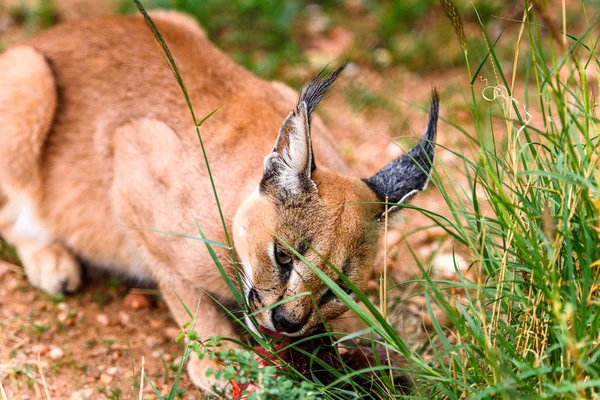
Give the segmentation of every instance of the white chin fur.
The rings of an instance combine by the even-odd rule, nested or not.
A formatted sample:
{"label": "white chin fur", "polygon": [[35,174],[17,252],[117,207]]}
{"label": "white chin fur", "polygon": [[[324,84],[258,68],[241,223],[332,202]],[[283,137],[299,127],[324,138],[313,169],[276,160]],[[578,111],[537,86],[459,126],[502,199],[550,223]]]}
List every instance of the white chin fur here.
{"label": "white chin fur", "polygon": [[247,315],[244,315],[244,318],[247,326],[251,331],[257,335],[261,335],[261,334],[258,328],[253,322]]}

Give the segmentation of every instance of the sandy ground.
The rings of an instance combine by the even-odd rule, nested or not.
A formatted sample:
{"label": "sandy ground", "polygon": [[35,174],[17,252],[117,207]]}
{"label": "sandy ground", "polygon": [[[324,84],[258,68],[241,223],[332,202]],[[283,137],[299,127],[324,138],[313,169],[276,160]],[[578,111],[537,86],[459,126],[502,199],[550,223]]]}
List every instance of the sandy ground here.
{"label": "sandy ground", "polygon": [[[94,277],[79,293],[61,298],[50,298],[29,285],[20,267],[5,262],[0,265],[0,381],[8,399],[64,399],[137,398],[139,385],[139,366],[144,356],[146,373],[162,393],[169,389],[183,349],[173,341],[179,330],[172,320],[165,305],[154,291],[139,290],[117,280]],[[443,93],[442,116],[458,123],[469,115],[459,105],[460,93],[452,97],[444,95],[444,90],[450,87],[461,88],[464,71],[452,71],[426,78],[398,69],[386,76],[354,65],[337,94],[325,101],[320,111],[321,116],[339,140],[341,150],[358,175],[366,176],[402,153],[402,149],[390,141],[399,136],[413,136],[421,133],[426,121],[426,114],[417,108],[394,98],[402,98],[426,107],[430,88],[434,86],[440,87]],[[452,261],[446,256],[453,251],[453,244],[437,229],[406,238],[407,233],[430,222],[424,216],[414,211],[407,211],[401,228],[390,230],[388,237],[388,263],[390,274],[398,283],[418,275],[418,268],[407,246],[418,249],[417,256],[426,262],[439,248],[444,255],[436,265],[442,276],[452,275]],[[411,344],[418,346],[424,342],[426,325],[423,320],[423,301],[416,298],[393,307],[391,319]],[[358,82],[382,93],[394,104],[395,110],[354,111],[341,93],[348,82]],[[82,0],[58,1],[60,20],[110,13],[110,6]],[[464,139],[445,123],[440,121],[439,142],[442,146],[469,151]],[[434,184],[418,198],[414,204],[448,214]],[[185,392],[182,398],[191,399],[202,397],[184,374],[180,385]],[[452,169],[457,162],[451,153],[439,148],[437,164]],[[393,305],[419,288],[414,286],[395,290]],[[16,27],[5,28],[5,40],[16,42],[20,33]],[[381,253],[375,266],[376,274],[383,270],[384,258]],[[144,398],[155,398],[147,384],[144,390]],[[325,37],[323,48],[328,49]]]}

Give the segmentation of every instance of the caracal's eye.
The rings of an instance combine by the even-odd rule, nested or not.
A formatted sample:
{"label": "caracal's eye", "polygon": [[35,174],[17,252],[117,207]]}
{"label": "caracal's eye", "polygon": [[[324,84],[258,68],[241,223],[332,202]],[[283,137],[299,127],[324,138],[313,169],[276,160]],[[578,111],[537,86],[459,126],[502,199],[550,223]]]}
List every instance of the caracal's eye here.
{"label": "caracal's eye", "polygon": [[283,270],[285,279],[289,278],[289,275],[291,271],[293,262],[291,257],[275,245],[274,254],[275,252],[275,259],[277,263]]}

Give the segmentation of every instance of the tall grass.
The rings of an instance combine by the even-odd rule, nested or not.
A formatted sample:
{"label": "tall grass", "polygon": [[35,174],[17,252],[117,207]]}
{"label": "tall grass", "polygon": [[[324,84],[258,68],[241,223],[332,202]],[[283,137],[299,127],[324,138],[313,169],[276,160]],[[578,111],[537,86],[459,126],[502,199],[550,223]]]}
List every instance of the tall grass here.
{"label": "tall grass", "polygon": [[[343,283],[353,291],[354,297],[336,285],[334,281],[290,247],[297,257],[305,262],[368,327],[365,331],[343,337],[330,333],[319,334],[324,343],[338,344],[361,339],[373,347],[382,346],[389,353],[402,355],[407,362],[401,366],[391,366],[376,357],[373,366],[355,371],[338,355],[341,364],[333,371],[316,353],[297,348],[311,359],[314,371],[328,368],[335,378],[327,383],[287,365],[285,370],[265,369],[260,372],[250,353],[236,352],[218,353],[228,364],[225,377],[242,384],[262,374],[263,389],[253,396],[260,398],[294,397],[283,389],[296,381],[294,396],[333,398],[391,398],[403,396],[389,371],[412,378],[411,398],[589,398],[598,396],[600,384],[600,319],[598,296],[600,289],[600,186],[597,106],[588,86],[599,76],[588,76],[586,70],[600,65],[598,54],[597,20],[589,21],[580,35],[545,35],[547,22],[542,9],[525,3],[522,19],[513,23],[519,26],[512,65],[513,76],[507,75],[494,47],[503,37],[491,37],[482,21],[480,29],[488,51],[475,65],[456,7],[448,0],[442,1],[465,55],[466,80],[469,84],[472,125],[463,128],[447,122],[440,129],[443,135],[463,134],[476,144],[478,158],[467,157],[454,149],[467,176],[460,182],[439,162],[432,181],[443,197],[448,216],[414,206],[405,206],[422,212],[445,231],[469,255],[473,281],[457,268],[458,281],[436,281],[423,264],[420,283],[433,328],[427,345],[416,351],[409,347],[373,303],[340,273]],[[203,339],[186,332],[198,354],[207,351]],[[270,341],[251,332],[253,340],[279,354],[284,350],[272,346]],[[452,325],[444,328],[437,320],[434,307],[441,308]],[[168,59],[185,95],[186,89],[172,59]],[[357,377],[369,373],[371,384],[357,383]],[[479,104],[490,101],[494,105],[486,115]],[[481,75],[488,77],[483,91],[476,86]],[[216,256],[214,257],[225,279],[229,279]],[[365,303],[368,313],[359,306],[355,298]],[[524,69],[525,76],[515,75]]]}
{"label": "tall grass", "polygon": [[[429,305],[434,302],[441,306],[453,324],[451,329],[442,329],[429,308],[438,342],[430,365],[436,370],[433,376],[414,370],[418,382],[414,395],[441,398],[590,398],[598,396],[600,343],[598,299],[600,257],[599,124],[596,104],[589,88],[598,83],[589,82],[585,70],[600,64],[597,55],[598,37],[591,34],[598,27],[597,20],[589,23],[580,36],[546,37],[544,24],[527,3],[517,39],[513,67],[519,62],[525,64],[526,76],[507,76],[493,48],[497,38],[491,39],[482,23],[482,32],[489,54],[469,77],[473,111],[479,101],[492,101],[495,106],[489,116],[474,112],[472,116],[480,147],[478,160],[474,161],[460,154],[469,182],[462,192],[438,186],[452,215],[450,219],[422,210],[468,250],[477,280],[471,281],[458,271],[459,283],[444,282],[448,289],[442,290],[426,273],[422,283]],[[488,68],[488,85],[482,93],[476,90],[474,84],[481,67]],[[454,180],[439,168],[437,182]],[[451,294],[464,289],[464,299],[458,300]],[[491,145],[485,145],[488,128],[492,135]],[[465,45],[466,64],[469,68],[468,49]],[[449,16],[454,23],[457,16],[450,11]],[[460,44],[466,43],[458,34]]]}

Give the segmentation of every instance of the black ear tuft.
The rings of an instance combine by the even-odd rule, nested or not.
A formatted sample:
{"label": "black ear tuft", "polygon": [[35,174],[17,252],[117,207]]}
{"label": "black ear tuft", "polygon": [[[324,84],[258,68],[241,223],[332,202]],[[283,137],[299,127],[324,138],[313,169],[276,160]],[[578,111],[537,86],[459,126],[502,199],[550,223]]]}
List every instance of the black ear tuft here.
{"label": "black ear tuft", "polygon": [[407,153],[388,164],[365,182],[382,202],[387,198],[389,203],[403,203],[407,201],[418,192],[425,189],[429,180],[429,175],[433,166],[434,154],[434,147],[436,136],[439,107],[439,93],[434,89],[431,95],[431,102],[428,126],[419,143]]}
{"label": "black ear tuft", "polygon": [[327,76],[324,68],[316,74],[311,80],[304,85],[299,96],[298,105],[304,102],[306,103],[309,120],[311,119],[312,113],[317,107],[322,100],[330,91],[334,83],[340,74],[341,74],[348,64],[348,62],[345,62],[330,74]]}
{"label": "black ear tuft", "polygon": [[311,115],[321,101],[329,92],[333,84],[344,69],[348,63],[344,63],[328,76],[323,69],[307,83],[302,88],[296,108],[292,111],[284,121],[281,127],[274,147],[271,153],[265,158],[263,178],[260,185],[261,192],[266,192],[270,187],[280,193],[291,194],[308,193],[316,190],[316,186],[311,177],[316,167],[313,155],[310,127]]}

